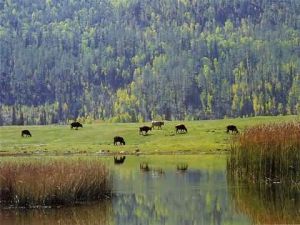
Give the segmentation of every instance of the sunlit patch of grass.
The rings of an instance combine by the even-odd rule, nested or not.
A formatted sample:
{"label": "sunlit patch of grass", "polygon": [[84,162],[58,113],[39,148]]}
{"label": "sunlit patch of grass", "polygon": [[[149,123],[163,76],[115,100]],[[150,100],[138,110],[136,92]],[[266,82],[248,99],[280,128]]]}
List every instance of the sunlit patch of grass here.
{"label": "sunlit patch of grass", "polygon": [[107,196],[110,192],[110,183],[109,172],[106,166],[96,161],[70,160],[52,160],[44,162],[38,161],[11,161],[13,160],[0,163],[0,204],[5,206],[22,207],[50,206],[67,205],[74,204],[80,201],[85,201],[99,199]]}

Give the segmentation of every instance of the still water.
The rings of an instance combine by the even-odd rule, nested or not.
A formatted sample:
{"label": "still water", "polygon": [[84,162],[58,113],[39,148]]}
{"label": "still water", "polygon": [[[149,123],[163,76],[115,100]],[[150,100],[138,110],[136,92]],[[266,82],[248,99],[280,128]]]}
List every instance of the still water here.
{"label": "still water", "polygon": [[[64,207],[56,209],[14,210],[0,210],[0,225],[51,225],[55,224],[68,225],[82,224],[83,225],[103,224],[112,225],[158,225],[162,224],[167,225],[207,225],[211,224],[215,225],[224,224],[253,224],[253,218],[244,211],[236,209],[238,199],[233,199],[234,193],[241,193],[240,191],[244,187],[232,185],[228,183],[226,173],[226,157],[220,156],[128,156],[123,165],[113,165],[111,158],[104,159],[112,169],[113,191],[113,197],[104,201],[84,204],[74,207]],[[188,170],[184,172],[177,172],[176,165],[180,163],[188,163]],[[151,170],[144,172],[140,170],[140,162],[148,162]]]}

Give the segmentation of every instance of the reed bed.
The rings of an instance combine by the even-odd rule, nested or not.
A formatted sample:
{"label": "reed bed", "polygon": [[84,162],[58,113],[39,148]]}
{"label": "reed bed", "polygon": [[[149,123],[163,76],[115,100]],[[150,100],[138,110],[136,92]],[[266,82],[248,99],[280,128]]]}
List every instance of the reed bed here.
{"label": "reed bed", "polygon": [[235,203],[235,209],[239,212],[246,214],[251,218],[254,224],[296,224],[300,223],[300,171],[300,122],[264,124],[254,126],[247,128],[241,135],[234,135],[231,146],[231,154],[228,159],[227,164],[227,180],[230,187],[235,187],[229,189],[231,195]]}
{"label": "reed bed", "polygon": [[12,161],[2,162],[0,165],[0,205],[4,206],[19,207],[27,207],[29,208],[41,206],[49,206],[70,205],[75,204],[81,201],[86,201],[99,199],[108,195],[111,189],[108,169],[100,161],[68,160],[51,160],[46,162],[37,161],[21,162]]}
{"label": "reed bed", "polygon": [[241,134],[234,137],[231,146],[231,154],[228,160],[227,167],[230,174],[244,180],[256,183],[262,182],[271,183],[279,183],[292,184],[299,188],[300,176],[300,122],[290,122],[288,123],[264,124],[255,126],[248,128]]}

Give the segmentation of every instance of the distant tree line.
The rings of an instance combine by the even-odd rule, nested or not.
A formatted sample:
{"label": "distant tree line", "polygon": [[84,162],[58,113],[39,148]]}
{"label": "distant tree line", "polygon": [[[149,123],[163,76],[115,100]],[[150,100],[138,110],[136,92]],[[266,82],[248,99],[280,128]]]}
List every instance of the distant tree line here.
{"label": "distant tree line", "polygon": [[99,119],[118,122],[141,121],[158,118],[184,120],[264,115],[293,114],[300,114],[300,0],[277,1],[271,0],[125,0],[2,0],[0,6],[0,124],[39,124],[64,123],[69,119],[81,118],[87,120]]}

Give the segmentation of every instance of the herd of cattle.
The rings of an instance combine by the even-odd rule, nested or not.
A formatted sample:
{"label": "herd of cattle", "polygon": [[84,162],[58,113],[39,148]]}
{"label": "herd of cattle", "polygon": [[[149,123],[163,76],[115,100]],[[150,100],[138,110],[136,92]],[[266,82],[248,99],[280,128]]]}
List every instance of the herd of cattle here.
{"label": "herd of cattle", "polygon": [[[152,126],[145,126],[139,127],[139,134],[142,135],[147,135],[147,133],[156,127],[158,128],[156,129],[162,129],[162,127],[164,124],[164,122],[162,121],[152,121]],[[176,133],[187,133],[188,131],[185,125],[183,124],[179,124],[175,126]],[[125,141],[123,137],[119,136],[115,136],[113,140],[114,145],[125,145]],[[229,125],[225,128],[227,129],[226,131],[228,134],[230,130],[233,133],[238,133],[238,130],[236,126],[234,125]],[[71,126],[71,129],[75,128],[77,131],[79,127],[83,128],[83,126],[81,123],[77,122],[72,122],[70,126]],[[21,132],[21,136],[24,137],[32,137],[32,135],[29,130],[22,130]]]}

